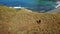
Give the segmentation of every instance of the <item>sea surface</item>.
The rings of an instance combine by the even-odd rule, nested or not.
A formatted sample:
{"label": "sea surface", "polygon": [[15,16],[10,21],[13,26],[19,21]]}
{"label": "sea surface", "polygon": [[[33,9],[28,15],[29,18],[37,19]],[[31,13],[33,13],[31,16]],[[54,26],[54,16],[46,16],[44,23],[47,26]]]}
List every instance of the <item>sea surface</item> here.
{"label": "sea surface", "polygon": [[31,10],[40,11],[44,11],[42,10],[47,11],[49,11],[54,9],[56,5],[57,5],[55,1],[49,1],[45,0],[47,1],[41,0],[42,1],[38,0],[0,0],[0,5],[2,5],[14,7],[24,7]]}

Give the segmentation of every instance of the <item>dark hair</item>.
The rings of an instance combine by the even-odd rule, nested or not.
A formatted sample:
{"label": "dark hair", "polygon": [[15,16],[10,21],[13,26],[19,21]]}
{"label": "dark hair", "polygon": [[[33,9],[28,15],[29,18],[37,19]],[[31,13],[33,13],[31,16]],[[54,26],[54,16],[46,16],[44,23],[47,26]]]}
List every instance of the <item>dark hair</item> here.
{"label": "dark hair", "polygon": [[41,20],[37,20],[37,24],[40,24],[41,22]]}

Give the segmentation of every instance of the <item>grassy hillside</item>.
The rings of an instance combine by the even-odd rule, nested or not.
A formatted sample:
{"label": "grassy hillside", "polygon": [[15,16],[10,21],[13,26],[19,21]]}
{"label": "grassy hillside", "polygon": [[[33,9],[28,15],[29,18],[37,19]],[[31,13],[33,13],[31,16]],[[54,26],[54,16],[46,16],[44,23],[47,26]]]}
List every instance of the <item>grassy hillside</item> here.
{"label": "grassy hillside", "polygon": [[5,6],[0,6],[0,20],[8,19],[12,16],[13,16],[14,13],[15,15],[16,10],[12,8],[9,8]]}
{"label": "grassy hillside", "polygon": [[60,14],[55,13],[55,14],[46,13],[42,13],[32,12],[33,11],[29,12],[29,10],[25,10],[21,9],[20,11],[17,11],[14,9],[2,6],[0,6],[0,33],[3,34],[60,34]]}

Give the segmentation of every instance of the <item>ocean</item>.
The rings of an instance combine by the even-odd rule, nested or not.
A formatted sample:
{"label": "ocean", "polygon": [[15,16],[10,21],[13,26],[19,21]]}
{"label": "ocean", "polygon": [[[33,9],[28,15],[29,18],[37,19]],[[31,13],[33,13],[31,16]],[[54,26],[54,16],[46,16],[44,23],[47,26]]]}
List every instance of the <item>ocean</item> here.
{"label": "ocean", "polygon": [[53,10],[57,4],[55,3],[57,2],[49,1],[45,1],[33,0],[0,0],[0,5],[3,5],[13,7],[23,7],[31,10],[40,11],[44,10],[45,11]]}

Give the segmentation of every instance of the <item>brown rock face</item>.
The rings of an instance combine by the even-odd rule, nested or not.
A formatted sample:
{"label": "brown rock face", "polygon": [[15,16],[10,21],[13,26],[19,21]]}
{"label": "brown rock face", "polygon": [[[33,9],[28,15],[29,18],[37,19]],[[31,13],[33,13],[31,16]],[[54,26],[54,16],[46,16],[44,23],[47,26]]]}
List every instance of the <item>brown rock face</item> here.
{"label": "brown rock face", "polygon": [[4,7],[0,7],[0,34],[60,34],[60,14],[55,14],[41,13],[31,12],[25,11],[27,12],[20,10],[22,11],[16,11],[16,10]]}

